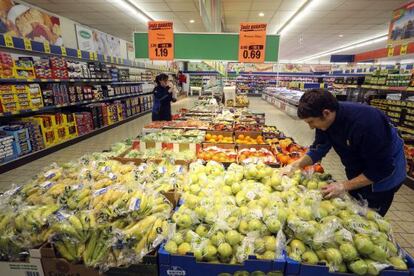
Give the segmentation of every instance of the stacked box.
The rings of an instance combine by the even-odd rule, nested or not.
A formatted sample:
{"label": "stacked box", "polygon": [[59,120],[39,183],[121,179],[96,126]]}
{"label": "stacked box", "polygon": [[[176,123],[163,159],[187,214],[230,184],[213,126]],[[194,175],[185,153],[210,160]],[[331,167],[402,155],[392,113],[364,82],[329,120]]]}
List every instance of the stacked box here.
{"label": "stacked box", "polygon": [[90,72],[91,78],[96,79],[106,79],[110,78],[109,75],[108,70],[106,66],[106,64],[99,62],[88,62],[88,68]]}
{"label": "stacked box", "polygon": [[18,122],[28,129],[31,144],[32,148],[32,151],[37,151],[43,149],[45,146],[40,126],[38,122],[32,118],[28,117],[30,118],[25,118],[21,119],[24,121]]}
{"label": "stacked box", "polygon": [[30,102],[29,95],[28,87],[27,85],[15,85],[14,92],[15,92],[19,107],[19,110],[29,110],[30,108]]}
{"label": "stacked box", "polygon": [[0,74],[1,78],[12,78],[13,76],[13,71],[14,73],[13,66],[14,64],[12,56],[10,54],[2,52],[0,52]]}
{"label": "stacked box", "polygon": [[83,63],[78,61],[73,61],[69,60],[65,63],[67,64],[68,76],[70,78],[87,78],[84,76]]}
{"label": "stacked box", "polygon": [[53,115],[39,115],[34,117],[33,116],[33,120],[36,120],[40,127],[45,147],[48,147],[53,145],[57,143],[58,141],[55,131],[55,119]]}
{"label": "stacked box", "polygon": [[41,89],[39,85],[40,84],[29,84],[27,90],[28,88],[30,104],[31,109],[38,109],[42,107],[43,107],[43,101]]}
{"label": "stacked box", "polygon": [[88,112],[78,112],[80,113],[75,113],[75,118],[77,130],[78,135],[80,136],[88,133],[91,132],[94,128],[93,122],[92,113]]}
{"label": "stacked box", "polygon": [[14,152],[19,156],[29,153],[32,151],[29,134],[28,129],[20,125],[8,125],[0,127],[0,131],[4,132],[6,134],[14,137],[13,146]]}
{"label": "stacked box", "polygon": [[41,58],[40,60],[36,60],[34,64],[36,77],[40,79],[50,79],[53,77],[52,74],[52,70],[50,66],[50,63],[48,58]]}
{"label": "stacked box", "polygon": [[14,92],[14,86],[10,85],[0,85],[0,96],[2,107],[3,112],[15,112],[19,110],[19,106],[17,97],[15,93]]}
{"label": "stacked box", "polygon": [[34,79],[36,76],[32,57],[19,57],[18,60],[14,61],[14,65],[13,70],[14,68],[14,74],[16,78],[27,79]]}
{"label": "stacked box", "polygon": [[101,100],[105,97],[104,96],[103,90],[101,85],[95,85],[91,87],[93,88],[92,89],[93,99],[96,100]]}
{"label": "stacked box", "polygon": [[83,100],[90,101],[88,100],[93,100],[94,98],[93,87],[89,85],[84,85],[83,88]]}
{"label": "stacked box", "polygon": [[13,136],[8,135],[0,132],[0,163],[2,163],[15,159],[17,156],[13,148],[13,143],[14,139]]}
{"label": "stacked box", "polygon": [[53,56],[54,57],[50,57],[50,66],[52,70],[52,78],[59,79],[65,79],[69,78],[69,76],[68,72],[65,58],[64,58]]}

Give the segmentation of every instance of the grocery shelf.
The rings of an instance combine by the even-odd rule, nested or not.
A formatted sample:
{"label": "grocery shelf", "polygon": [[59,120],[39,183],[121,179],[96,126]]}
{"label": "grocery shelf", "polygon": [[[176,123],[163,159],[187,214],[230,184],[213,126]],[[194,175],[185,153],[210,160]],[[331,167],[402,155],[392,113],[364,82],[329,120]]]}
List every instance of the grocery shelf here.
{"label": "grocery shelf", "polygon": [[58,109],[65,107],[75,106],[88,104],[92,103],[103,102],[107,101],[114,100],[131,97],[139,96],[143,96],[152,94],[152,92],[145,92],[147,93],[131,94],[125,94],[101,99],[85,101],[71,103],[60,105],[48,106],[37,109],[22,110],[14,112],[0,113],[0,118],[6,118],[13,117],[21,115],[23,115],[27,116],[39,113],[46,112]]}
{"label": "grocery shelf", "polygon": [[149,82],[143,81],[125,81],[121,82],[119,81],[115,81],[112,79],[100,79],[84,78],[80,78],[58,79],[23,79],[9,78],[3,79],[5,78],[1,79],[0,78],[0,83],[53,83],[58,82],[56,83],[63,82],[77,82],[92,83],[109,82],[112,84],[132,84],[130,85],[137,84],[147,83]]}
{"label": "grocery shelf", "polygon": [[4,173],[8,171],[23,165],[40,158],[57,151],[61,149],[74,144],[91,137],[123,124],[145,115],[151,112],[151,108],[149,110],[133,115],[121,121],[119,121],[111,125],[105,126],[101,128],[96,129],[88,133],[60,143],[55,145],[20,157],[0,165],[0,174]]}

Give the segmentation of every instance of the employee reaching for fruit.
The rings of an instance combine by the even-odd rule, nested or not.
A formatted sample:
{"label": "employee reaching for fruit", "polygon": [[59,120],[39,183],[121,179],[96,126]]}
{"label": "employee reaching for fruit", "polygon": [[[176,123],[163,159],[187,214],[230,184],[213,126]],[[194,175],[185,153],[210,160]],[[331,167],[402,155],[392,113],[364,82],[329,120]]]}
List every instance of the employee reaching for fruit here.
{"label": "employee reaching for fruit", "polygon": [[369,207],[375,209],[384,217],[390,206],[394,196],[406,178],[406,162],[404,154],[403,141],[399,136],[397,130],[393,127],[388,119],[381,111],[369,106],[355,103],[339,103],[331,93],[319,90],[312,90],[307,92],[300,98],[298,109],[298,117],[308,123],[311,129],[316,129],[314,141],[306,155],[291,164],[287,171],[293,171],[315,163],[321,160],[329,151],[333,147],[340,157],[345,169],[348,181],[334,182],[322,189],[323,197],[330,198],[340,196],[347,192],[356,199],[363,199],[367,201]]}

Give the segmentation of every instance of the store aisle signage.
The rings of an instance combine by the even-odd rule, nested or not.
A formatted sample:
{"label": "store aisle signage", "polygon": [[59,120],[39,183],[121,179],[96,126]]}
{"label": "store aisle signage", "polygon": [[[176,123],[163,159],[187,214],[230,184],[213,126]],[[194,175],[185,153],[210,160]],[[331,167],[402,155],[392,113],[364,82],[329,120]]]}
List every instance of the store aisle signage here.
{"label": "store aisle signage", "polygon": [[246,22],[240,24],[239,41],[239,51],[238,60],[239,62],[262,63],[265,61],[266,33],[267,23],[252,23]]}
{"label": "store aisle signage", "polygon": [[414,42],[414,26],[413,22],[414,18],[414,1],[411,2],[393,11],[391,21],[389,26],[388,39],[388,45],[396,46],[401,45],[405,43]]}
{"label": "store aisle signage", "polygon": [[174,43],[173,22],[165,21],[152,21],[148,23],[148,55],[150,60],[174,60]]}

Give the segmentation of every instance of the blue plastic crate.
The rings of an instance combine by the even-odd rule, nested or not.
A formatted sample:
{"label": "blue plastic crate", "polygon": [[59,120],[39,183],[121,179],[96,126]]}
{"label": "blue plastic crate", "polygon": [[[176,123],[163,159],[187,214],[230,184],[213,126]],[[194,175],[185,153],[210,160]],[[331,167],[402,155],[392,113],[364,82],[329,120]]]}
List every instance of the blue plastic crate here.
{"label": "blue plastic crate", "polygon": [[[329,272],[329,267],[322,265],[314,265],[302,264],[289,258],[286,258],[286,264],[285,275],[292,275],[311,276],[316,275],[320,276],[331,275],[352,275],[347,273],[341,273]],[[414,258],[406,253],[406,258],[408,266],[408,271],[400,271],[389,268],[384,270],[379,274],[382,276],[405,276],[414,275]]]}
{"label": "blue plastic crate", "polygon": [[266,273],[275,272],[283,274],[285,269],[285,259],[275,260],[272,261],[268,260],[258,260],[255,256],[251,256],[242,264],[233,265],[227,264],[221,264],[202,262],[198,262],[194,256],[190,253],[186,255],[176,255],[168,253],[164,248],[164,244],[163,243],[158,251],[159,276],[182,275],[215,276],[224,273],[233,274],[239,271],[246,271],[250,273],[257,271],[260,271]]}

